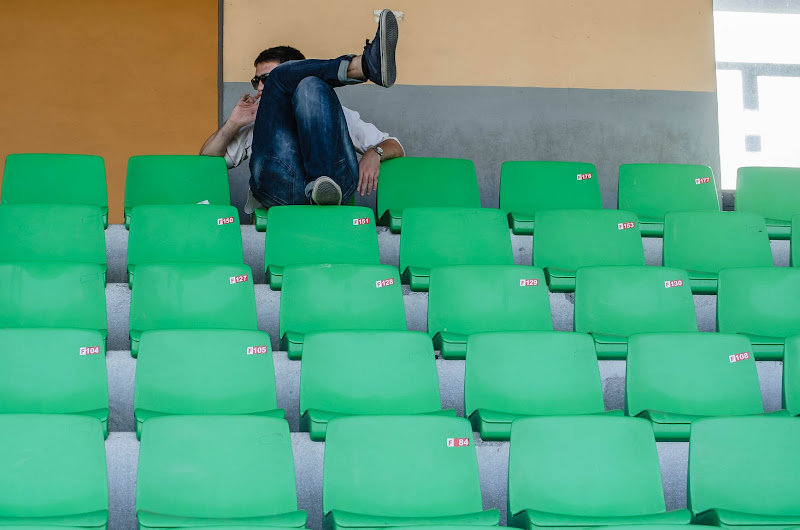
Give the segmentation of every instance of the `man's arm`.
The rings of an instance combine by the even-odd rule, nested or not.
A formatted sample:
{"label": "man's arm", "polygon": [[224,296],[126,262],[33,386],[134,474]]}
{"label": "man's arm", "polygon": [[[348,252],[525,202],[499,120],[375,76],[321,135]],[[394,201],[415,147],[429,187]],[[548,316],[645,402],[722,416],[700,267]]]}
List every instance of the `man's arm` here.
{"label": "man's arm", "polygon": [[364,196],[365,192],[368,195],[377,189],[377,185],[380,168],[380,163],[387,160],[404,156],[404,151],[401,145],[395,140],[390,137],[377,144],[384,152],[382,159],[374,149],[369,149],[365,151],[359,164],[359,180],[357,192]]}
{"label": "man's arm", "polygon": [[258,107],[258,103],[256,99],[249,94],[245,94],[240,99],[232,111],[231,115],[220,128],[207,139],[200,150],[200,155],[213,156],[224,156],[228,146],[241,128],[254,122]]}

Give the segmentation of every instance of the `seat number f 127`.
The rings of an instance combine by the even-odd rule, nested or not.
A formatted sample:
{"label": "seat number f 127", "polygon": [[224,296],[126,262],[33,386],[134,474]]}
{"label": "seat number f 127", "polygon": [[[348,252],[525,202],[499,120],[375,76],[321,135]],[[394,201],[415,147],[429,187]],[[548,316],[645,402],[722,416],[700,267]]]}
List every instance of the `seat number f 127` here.
{"label": "seat number f 127", "polygon": [[233,284],[245,282],[248,280],[248,275],[243,275],[239,276],[236,276],[232,277],[231,276],[229,280],[230,284]]}

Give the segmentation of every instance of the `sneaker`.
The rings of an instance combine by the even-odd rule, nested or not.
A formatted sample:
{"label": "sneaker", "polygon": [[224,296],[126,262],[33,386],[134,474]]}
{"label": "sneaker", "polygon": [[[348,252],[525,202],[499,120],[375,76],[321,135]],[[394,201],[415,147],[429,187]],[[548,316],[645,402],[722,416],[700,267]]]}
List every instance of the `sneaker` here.
{"label": "sneaker", "polygon": [[340,186],[330,178],[325,175],[314,180],[311,192],[311,200],[318,205],[341,205],[342,195]]}
{"label": "sneaker", "polygon": [[369,81],[384,87],[391,87],[396,81],[396,66],[395,53],[398,37],[398,25],[392,10],[384,9],[380,14],[377,33],[371,44],[368,39],[363,53],[369,72]]}

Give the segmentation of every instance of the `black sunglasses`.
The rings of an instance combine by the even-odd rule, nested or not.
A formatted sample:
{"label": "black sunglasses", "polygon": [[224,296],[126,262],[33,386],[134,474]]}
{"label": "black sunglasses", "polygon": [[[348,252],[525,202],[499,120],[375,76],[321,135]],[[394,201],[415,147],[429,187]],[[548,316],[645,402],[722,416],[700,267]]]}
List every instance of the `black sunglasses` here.
{"label": "black sunglasses", "polygon": [[267,78],[269,75],[269,73],[266,73],[259,76],[256,76],[251,79],[251,84],[255,90],[258,90],[258,87],[260,83],[265,83]]}

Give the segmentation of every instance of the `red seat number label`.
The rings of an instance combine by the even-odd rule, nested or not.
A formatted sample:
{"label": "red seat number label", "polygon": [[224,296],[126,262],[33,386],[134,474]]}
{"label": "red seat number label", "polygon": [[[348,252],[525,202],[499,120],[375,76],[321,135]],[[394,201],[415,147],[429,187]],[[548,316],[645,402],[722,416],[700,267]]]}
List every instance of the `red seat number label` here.
{"label": "red seat number label", "polygon": [[695,179],[696,186],[697,185],[703,184],[707,183],[709,183],[711,182],[711,178],[710,177],[707,177],[703,178]]}
{"label": "red seat number label", "polygon": [[446,443],[447,447],[466,447],[470,445],[470,438],[447,438]]}
{"label": "red seat number label", "polygon": [[579,181],[584,180],[588,180],[592,178],[592,174],[590,173],[586,173],[582,174],[578,174],[577,176],[577,180]]}
{"label": "red seat number label", "polygon": [[247,347],[247,355],[249,355],[266,354],[268,350],[267,346],[256,346],[252,347]]}
{"label": "red seat number label", "polygon": [[742,353],[737,354],[733,355],[730,355],[729,358],[730,362],[732,363],[745,360],[750,359],[750,355],[749,352],[744,352]]}
{"label": "red seat number label", "polygon": [[394,285],[394,279],[392,278],[388,278],[390,279],[380,280],[376,281],[376,288],[381,288],[381,287]]}
{"label": "red seat number label", "polygon": [[633,228],[635,227],[635,222],[626,222],[622,223],[618,223],[618,230],[623,230]]}
{"label": "red seat number label", "polygon": [[216,221],[218,225],[223,225],[230,224],[234,223],[234,218],[232,217],[228,217],[224,218],[220,218]]}
{"label": "red seat number label", "polygon": [[356,218],[358,219],[353,219],[353,224],[354,226],[359,225],[365,225],[370,224],[370,218]]}
{"label": "red seat number label", "polygon": [[94,346],[96,347],[81,347],[79,351],[80,356],[99,354],[100,350],[99,346]]}
{"label": "red seat number label", "polygon": [[538,285],[539,281],[538,279],[520,279],[520,286],[536,286]]}
{"label": "red seat number label", "polygon": [[248,275],[240,275],[242,276],[238,276],[230,277],[229,282],[231,284],[233,284],[245,282],[248,280]]}
{"label": "red seat number label", "polygon": [[674,280],[670,281],[665,281],[665,288],[678,287],[682,287],[683,285],[683,281],[681,280]]}

